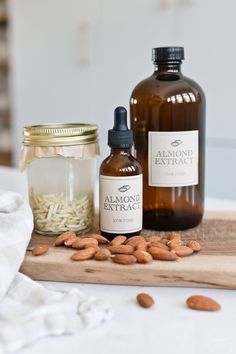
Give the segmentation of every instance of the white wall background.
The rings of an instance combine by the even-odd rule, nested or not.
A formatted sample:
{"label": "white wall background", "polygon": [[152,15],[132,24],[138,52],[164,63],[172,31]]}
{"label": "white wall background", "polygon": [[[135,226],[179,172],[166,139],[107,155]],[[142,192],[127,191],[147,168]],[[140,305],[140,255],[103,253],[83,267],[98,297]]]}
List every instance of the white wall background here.
{"label": "white wall background", "polygon": [[108,151],[106,144],[107,129],[113,125],[113,110],[118,105],[128,106],[130,93],[138,82],[152,73],[151,48],[156,46],[181,45],[185,47],[186,60],[183,65],[183,72],[201,84],[207,96],[207,162],[206,191],[209,196],[236,198],[235,182],[236,178],[236,139],[235,94],[236,72],[234,68],[236,53],[236,44],[235,40],[236,26],[235,16],[236,4],[233,0],[88,0],[10,0],[11,26],[12,93],[14,121],[12,125],[15,145],[15,163],[18,159],[23,125],[39,124],[53,122],[90,122],[99,124],[102,153],[100,160],[104,158]]}

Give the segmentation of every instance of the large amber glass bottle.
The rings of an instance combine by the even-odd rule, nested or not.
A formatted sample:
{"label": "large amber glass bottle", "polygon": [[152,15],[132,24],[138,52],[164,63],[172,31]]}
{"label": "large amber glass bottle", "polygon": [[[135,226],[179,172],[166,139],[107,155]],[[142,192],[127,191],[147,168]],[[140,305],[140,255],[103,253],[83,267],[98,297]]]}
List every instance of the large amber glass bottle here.
{"label": "large amber glass bottle", "polygon": [[180,47],[153,48],[153,60],[155,67],[154,73],[148,78],[138,84],[134,89],[131,96],[131,127],[134,133],[134,155],[142,165],[144,189],[143,202],[143,216],[144,228],[160,230],[181,230],[194,227],[200,223],[204,212],[204,161],[205,139],[205,99],[203,91],[197,83],[183,75],[181,71],[181,64],[184,57],[184,49]]}

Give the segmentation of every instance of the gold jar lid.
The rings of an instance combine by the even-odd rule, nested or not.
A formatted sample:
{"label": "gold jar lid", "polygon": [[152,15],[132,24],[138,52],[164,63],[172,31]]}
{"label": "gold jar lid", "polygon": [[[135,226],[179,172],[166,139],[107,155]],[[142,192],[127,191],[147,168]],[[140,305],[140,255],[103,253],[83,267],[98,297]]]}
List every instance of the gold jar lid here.
{"label": "gold jar lid", "polygon": [[97,133],[98,125],[86,124],[81,124],[71,123],[69,124],[57,124],[37,125],[24,127],[23,136],[23,144],[29,146],[58,146],[79,145],[96,143],[98,139]]}

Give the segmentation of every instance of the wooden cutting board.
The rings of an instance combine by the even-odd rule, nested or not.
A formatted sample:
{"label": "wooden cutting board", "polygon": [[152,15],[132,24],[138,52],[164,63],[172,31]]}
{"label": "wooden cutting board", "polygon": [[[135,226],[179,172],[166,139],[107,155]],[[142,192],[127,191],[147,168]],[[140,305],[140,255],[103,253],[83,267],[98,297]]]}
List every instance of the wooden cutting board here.
{"label": "wooden cutting board", "polygon": [[[110,261],[99,262],[92,260],[80,262],[74,262],[70,260],[70,256],[76,251],[74,250],[52,246],[55,237],[48,237],[36,234],[32,234],[32,239],[29,245],[20,271],[25,274],[36,280],[97,283],[156,286],[173,286],[196,287],[223,288],[236,289],[236,212],[216,212],[214,213],[208,213],[201,225],[196,228],[186,231],[181,232],[183,239],[195,239],[200,241],[202,248],[200,252],[188,257],[182,258],[175,262],[155,261],[147,265],[137,264],[127,266],[115,264]],[[32,256],[31,249],[38,244],[46,244],[50,245],[48,253],[38,257]],[[143,230],[143,235],[154,234],[149,230]]]}

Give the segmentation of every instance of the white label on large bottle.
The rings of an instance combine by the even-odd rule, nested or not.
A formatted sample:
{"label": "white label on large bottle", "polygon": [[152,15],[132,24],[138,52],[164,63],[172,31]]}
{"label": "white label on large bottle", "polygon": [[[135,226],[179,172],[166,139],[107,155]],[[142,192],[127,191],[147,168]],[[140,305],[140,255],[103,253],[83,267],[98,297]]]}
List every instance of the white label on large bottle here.
{"label": "white label on large bottle", "polygon": [[142,174],[138,175],[125,177],[113,177],[100,175],[100,188],[99,192],[100,208],[100,227],[102,231],[110,233],[121,233],[119,234],[132,233],[142,229],[142,180],[143,182]]}
{"label": "white label on large bottle", "polygon": [[189,186],[198,184],[198,130],[192,130],[194,131],[162,132],[150,131],[148,138],[148,172],[149,186],[168,187]]}

